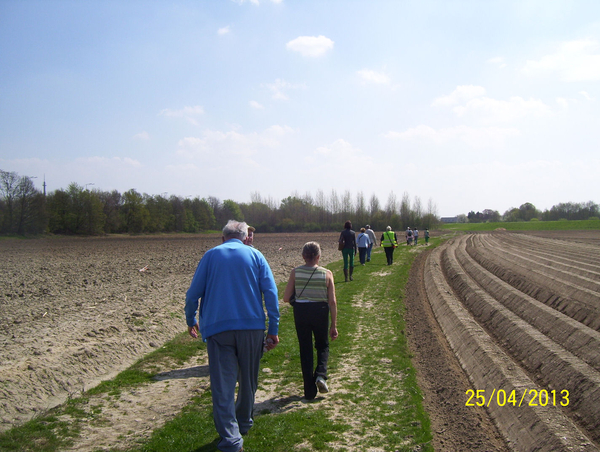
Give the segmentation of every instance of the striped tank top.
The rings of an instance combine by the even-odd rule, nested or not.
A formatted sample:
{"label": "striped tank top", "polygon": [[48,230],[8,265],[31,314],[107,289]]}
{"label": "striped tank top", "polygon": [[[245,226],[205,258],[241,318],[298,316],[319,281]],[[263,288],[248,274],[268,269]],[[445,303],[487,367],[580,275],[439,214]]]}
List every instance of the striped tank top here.
{"label": "striped tank top", "polygon": [[328,302],[326,278],[327,270],[322,267],[314,267],[300,266],[295,268],[295,290],[297,299],[296,302]]}

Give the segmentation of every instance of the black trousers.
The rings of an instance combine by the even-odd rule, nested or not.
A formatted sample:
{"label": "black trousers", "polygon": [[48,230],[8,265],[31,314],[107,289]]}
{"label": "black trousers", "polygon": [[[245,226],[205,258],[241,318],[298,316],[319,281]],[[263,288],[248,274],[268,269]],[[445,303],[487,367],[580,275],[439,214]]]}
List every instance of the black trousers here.
{"label": "black trousers", "polygon": [[[327,365],[329,353],[329,307],[328,303],[322,302],[300,303],[296,302],[294,305],[294,317],[296,330],[299,343],[301,366],[304,385],[304,394],[306,399],[314,399],[317,393],[316,378],[320,376],[327,380]],[[314,337],[314,344],[317,354],[317,364],[314,369],[313,344],[313,335]]]}
{"label": "black trousers", "polygon": [[385,255],[386,253],[387,263],[388,265],[392,265],[393,261],[393,259],[394,247],[392,246],[390,247],[384,247]]}

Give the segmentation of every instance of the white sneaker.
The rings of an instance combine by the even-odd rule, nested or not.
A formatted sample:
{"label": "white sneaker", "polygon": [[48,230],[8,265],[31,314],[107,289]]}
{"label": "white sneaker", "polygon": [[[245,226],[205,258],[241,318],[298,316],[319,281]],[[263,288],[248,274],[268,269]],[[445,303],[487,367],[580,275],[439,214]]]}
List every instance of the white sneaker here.
{"label": "white sneaker", "polygon": [[316,380],[316,384],[320,393],[327,393],[329,392],[327,384],[324,378],[320,376],[318,376]]}

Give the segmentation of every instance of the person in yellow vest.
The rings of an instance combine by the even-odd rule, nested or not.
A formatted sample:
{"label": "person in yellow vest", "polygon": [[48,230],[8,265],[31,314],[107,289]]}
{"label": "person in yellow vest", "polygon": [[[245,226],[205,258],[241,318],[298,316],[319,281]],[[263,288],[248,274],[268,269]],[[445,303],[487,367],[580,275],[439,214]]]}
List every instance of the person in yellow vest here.
{"label": "person in yellow vest", "polygon": [[393,255],[394,249],[398,246],[396,233],[392,230],[391,226],[387,226],[386,231],[382,235],[381,240],[381,244],[384,248],[387,260],[387,265],[392,265],[393,261]]}
{"label": "person in yellow vest", "polygon": [[[332,272],[326,268],[318,266],[321,253],[320,245],[316,242],[308,242],[303,246],[302,254],[305,264],[292,270],[283,297],[284,302],[289,302],[293,307],[294,319],[299,345],[301,365],[304,385],[304,397],[308,400],[314,399],[318,392],[326,394],[329,390],[326,382],[329,351],[329,339],[334,340],[338,337],[337,324],[337,309],[334,280]],[[313,358],[313,335],[317,358],[317,363],[315,369]],[[330,315],[332,324],[328,324]]]}

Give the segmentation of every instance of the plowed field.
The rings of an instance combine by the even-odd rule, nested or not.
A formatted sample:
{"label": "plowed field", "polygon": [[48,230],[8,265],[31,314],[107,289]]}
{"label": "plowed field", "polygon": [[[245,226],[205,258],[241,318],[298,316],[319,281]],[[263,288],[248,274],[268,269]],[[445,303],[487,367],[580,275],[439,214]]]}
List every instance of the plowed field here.
{"label": "plowed field", "polygon": [[[0,241],[0,432],[29,419],[36,413],[57,405],[125,369],[142,356],[187,329],[183,314],[185,294],[198,262],[205,251],[221,243],[221,234],[131,237],[69,238]],[[321,261],[324,265],[341,257],[337,249],[337,233],[318,234],[257,234],[254,244],[267,258],[278,282],[286,280],[292,267],[302,264],[301,248],[309,239],[320,242],[323,254]]]}
{"label": "plowed field", "polygon": [[[599,450],[600,438],[600,257],[599,232],[589,233],[543,233],[527,234],[500,232],[462,235],[435,249],[422,260],[411,283],[422,288],[408,303],[407,311],[420,302],[429,306],[449,346],[471,384],[454,394],[457,403],[473,417],[481,415],[483,407],[511,449],[523,451]],[[421,358],[421,373],[429,390],[429,405],[437,400],[438,406],[433,407],[433,425],[438,447],[443,448],[444,428],[438,419],[446,419],[446,423],[456,422],[456,416],[440,405],[441,398],[431,393],[453,384],[437,379],[425,369],[436,364]],[[418,323],[409,319],[409,330],[416,334]],[[476,429],[480,426],[472,424],[466,428]],[[424,346],[416,352],[426,352]]]}

